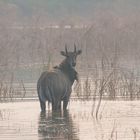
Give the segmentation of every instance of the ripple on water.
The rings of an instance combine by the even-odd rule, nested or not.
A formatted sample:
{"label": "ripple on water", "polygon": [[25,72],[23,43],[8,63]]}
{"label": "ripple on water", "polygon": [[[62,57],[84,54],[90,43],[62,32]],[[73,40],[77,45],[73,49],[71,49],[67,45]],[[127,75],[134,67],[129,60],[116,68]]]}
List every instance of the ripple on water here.
{"label": "ripple on water", "polygon": [[99,120],[97,121],[91,114],[92,104],[94,103],[90,102],[71,101],[69,107],[69,111],[63,112],[54,112],[48,111],[44,114],[40,113],[39,102],[26,102],[4,103],[0,103],[0,139],[3,140],[32,140],[30,139],[37,140],[55,139],[74,140],[91,140],[95,139],[102,140],[107,140],[111,139],[120,140],[128,140],[140,139],[140,106],[138,101],[125,102],[123,101],[103,101],[99,113]]}

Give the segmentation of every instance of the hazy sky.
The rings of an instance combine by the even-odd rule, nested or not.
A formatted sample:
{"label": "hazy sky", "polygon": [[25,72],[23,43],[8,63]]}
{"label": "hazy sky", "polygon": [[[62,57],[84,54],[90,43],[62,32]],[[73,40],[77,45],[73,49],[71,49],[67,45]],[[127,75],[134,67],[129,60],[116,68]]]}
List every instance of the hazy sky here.
{"label": "hazy sky", "polygon": [[81,18],[86,20],[91,19],[96,15],[98,11],[102,11],[102,12],[106,11],[110,11],[115,14],[123,16],[123,15],[128,16],[131,14],[131,15],[135,15],[135,14],[139,15],[140,11],[140,0],[0,0],[8,3],[13,4],[17,6],[19,10],[19,14],[20,13],[25,16],[30,16],[33,14],[40,13],[44,13],[46,14],[48,18],[58,20],[68,19],[68,20],[72,18],[75,19]]}

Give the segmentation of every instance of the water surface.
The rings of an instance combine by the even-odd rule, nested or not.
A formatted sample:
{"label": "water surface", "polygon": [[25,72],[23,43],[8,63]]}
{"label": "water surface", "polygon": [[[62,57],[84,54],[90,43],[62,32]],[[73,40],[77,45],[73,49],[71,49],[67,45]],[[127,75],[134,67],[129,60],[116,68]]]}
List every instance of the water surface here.
{"label": "water surface", "polygon": [[98,122],[91,114],[92,107],[93,101],[72,101],[70,102],[68,111],[64,112],[53,112],[50,110],[45,113],[40,113],[40,109],[38,101],[23,101],[25,102],[2,103],[0,105],[0,140],[46,140],[50,139],[51,140],[55,139],[66,140],[140,140],[140,101],[103,101],[99,113],[99,117]]}

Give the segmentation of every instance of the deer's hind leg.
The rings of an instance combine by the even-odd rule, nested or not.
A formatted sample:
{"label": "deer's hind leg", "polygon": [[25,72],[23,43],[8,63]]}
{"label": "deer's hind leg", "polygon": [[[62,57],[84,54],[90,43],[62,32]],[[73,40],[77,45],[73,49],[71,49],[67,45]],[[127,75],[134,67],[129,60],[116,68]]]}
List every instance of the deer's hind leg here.
{"label": "deer's hind leg", "polygon": [[40,101],[40,103],[41,111],[44,112],[46,111],[46,102]]}

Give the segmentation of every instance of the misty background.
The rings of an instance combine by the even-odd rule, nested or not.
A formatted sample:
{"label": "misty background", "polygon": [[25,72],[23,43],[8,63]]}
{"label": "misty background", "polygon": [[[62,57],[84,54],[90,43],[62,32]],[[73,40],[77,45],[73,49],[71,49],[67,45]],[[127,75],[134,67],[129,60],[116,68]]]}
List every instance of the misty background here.
{"label": "misty background", "polygon": [[[140,10],[140,0],[0,0],[0,104],[0,139],[21,139],[45,139],[49,138],[62,139],[105,139],[112,140],[123,139],[140,140],[140,109],[139,105],[140,95]],[[60,51],[65,51],[65,44],[70,52],[74,50],[74,43],[77,48],[82,50],[82,54],[78,56],[76,68],[75,68],[79,75],[78,79],[72,86],[72,93],[70,99],[71,100],[68,111],[60,112],[51,111],[48,102],[45,113],[39,112],[38,106],[37,87],[37,82],[42,72],[50,70],[55,66],[60,64],[64,57],[60,55]],[[55,91],[51,87],[47,90]],[[57,94],[58,100],[61,98]],[[50,86],[54,83],[50,82]]]}
{"label": "misty background", "polygon": [[139,16],[140,10],[140,0],[75,0],[5,0],[1,0],[0,4],[0,77],[1,81],[9,79],[28,81],[36,81],[42,71],[60,63],[63,58],[59,52],[64,49],[66,43],[68,46],[69,50],[73,50],[74,43],[76,44],[78,49],[82,49],[83,53],[78,59],[77,64],[77,69],[82,76],[89,75],[96,75],[95,69],[101,69],[101,61],[104,60],[104,64],[108,67],[108,70],[114,67],[126,73],[133,73],[138,78],[140,74],[140,69],[139,65],[140,61],[140,54],[139,56],[140,48],[140,20]]}

